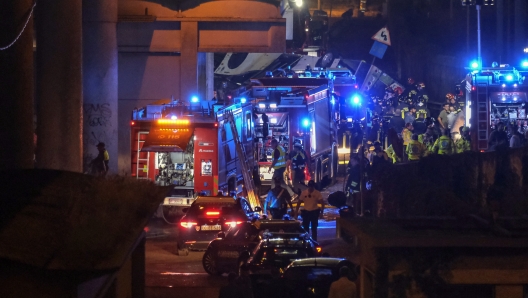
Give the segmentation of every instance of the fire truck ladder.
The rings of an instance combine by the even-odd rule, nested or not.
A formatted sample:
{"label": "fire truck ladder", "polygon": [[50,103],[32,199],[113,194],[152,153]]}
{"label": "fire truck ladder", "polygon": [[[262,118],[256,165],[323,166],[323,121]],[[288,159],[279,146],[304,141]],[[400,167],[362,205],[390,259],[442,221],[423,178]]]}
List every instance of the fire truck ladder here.
{"label": "fire truck ladder", "polygon": [[261,207],[260,201],[255,192],[255,188],[254,183],[252,176],[252,169],[250,169],[246,163],[247,157],[244,146],[242,146],[238,133],[235,122],[234,116],[232,111],[227,111],[223,114],[225,114],[227,122],[229,122],[231,129],[239,161],[241,166],[244,183],[247,193],[248,199],[253,208],[257,207]]}
{"label": "fire truck ladder", "polygon": [[[148,135],[148,132],[141,132],[140,130],[137,134],[137,138],[136,171],[136,179],[149,179],[148,173],[149,169],[149,152],[146,152],[147,156],[146,158],[141,158],[141,150],[145,141],[140,137],[143,135]],[[140,165],[144,166],[140,168]]]}

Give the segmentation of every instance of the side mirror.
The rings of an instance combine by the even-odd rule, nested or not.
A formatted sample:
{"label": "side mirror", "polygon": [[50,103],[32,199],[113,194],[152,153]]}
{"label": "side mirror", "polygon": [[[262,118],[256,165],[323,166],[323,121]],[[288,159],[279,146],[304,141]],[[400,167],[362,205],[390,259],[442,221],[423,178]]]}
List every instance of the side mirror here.
{"label": "side mirror", "polygon": [[182,211],[184,213],[185,213],[189,210],[188,206],[187,208],[183,208]]}
{"label": "side mirror", "polygon": [[261,212],[262,210],[262,208],[257,206],[257,207],[254,208],[254,211],[257,212]]}
{"label": "side mirror", "polygon": [[224,239],[225,237],[225,232],[221,231],[222,232],[218,232],[217,237],[218,238]]}

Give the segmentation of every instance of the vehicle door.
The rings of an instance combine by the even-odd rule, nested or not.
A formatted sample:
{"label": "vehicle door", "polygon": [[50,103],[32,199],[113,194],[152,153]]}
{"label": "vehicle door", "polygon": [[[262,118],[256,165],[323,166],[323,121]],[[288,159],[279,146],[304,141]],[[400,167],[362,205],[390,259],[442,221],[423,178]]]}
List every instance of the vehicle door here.
{"label": "vehicle door", "polygon": [[248,250],[252,246],[253,246],[250,235],[251,232],[250,225],[246,223],[238,225],[232,232],[227,234],[222,247],[218,250],[217,254],[218,258],[217,259],[219,267],[228,268],[233,270],[237,270],[238,262],[241,252]]}

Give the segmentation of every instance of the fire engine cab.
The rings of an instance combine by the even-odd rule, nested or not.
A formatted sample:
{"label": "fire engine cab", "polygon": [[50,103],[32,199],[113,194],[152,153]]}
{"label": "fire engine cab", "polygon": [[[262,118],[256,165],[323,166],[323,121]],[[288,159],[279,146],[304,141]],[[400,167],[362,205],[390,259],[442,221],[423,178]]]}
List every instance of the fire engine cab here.
{"label": "fire engine cab", "polygon": [[475,70],[468,74],[465,80],[465,124],[470,127],[473,150],[484,151],[488,149],[488,141],[491,130],[499,121],[506,123],[513,123],[524,129],[528,129],[526,110],[528,107],[528,83],[525,79],[527,73],[519,71],[513,67],[506,65],[497,65],[494,67],[489,67]]}
{"label": "fire engine cab", "polygon": [[[131,125],[131,163],[132,175],[139,179],[148,179],[162,186],[172,186],[172,192],[165,198],[159,213],[168,222],[175,223],[183,214],[183,208],[190,206],[197,195],[216,196],[221,190],[225,195],[243,192],[244,179],[243,170],[239,163],[240,159],[236,149],[236,144],[253,144],[248,136],[252,136],[252,123],[244,120],[251,117],[251,105],[238,103],[227,107],[209,102],[200,102],[196,98],[190,102],[163,100],[133,111]],[[248,158],[247,165],[252,164],[252,156]],[[230,129],[237,127],[236,134]],[[225,115],[218,119],[217,114]],[[234,126],[229,125],[232,121]]]}

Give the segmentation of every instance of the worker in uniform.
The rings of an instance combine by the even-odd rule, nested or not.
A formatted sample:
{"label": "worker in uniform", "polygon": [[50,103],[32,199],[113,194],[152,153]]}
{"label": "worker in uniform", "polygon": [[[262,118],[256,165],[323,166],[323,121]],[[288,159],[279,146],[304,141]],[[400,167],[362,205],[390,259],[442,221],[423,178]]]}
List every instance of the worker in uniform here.
{"label": "worker in uniform", "polygon": [[[276,181],[280,182],[282,187],[286,189],[292,199],[294,197],[294,193],[290,186],[287,185],[284,181],[284,173],[286,169],[287,165],[287,155],[285,149],[279,145],[277,140],[273,138],[271,141],[271,146],[273,150],[273,160],[270,166],[269,165],[268,173],[270,173],[272,168],[274,171],[271,182],[271,188],[275,188]],[[280,177],[280,180],[275,179]]]}
{"label": "worker in uniform", "polygon": [[348,178],[346,183],[346,192],[348,199],[352,202],[346,205],[352,206],[356,206],[358,201],[357,195],[361,190],[360,186],[361,180],[361,173],[359,156],[355,155],[350,158],[347,171],[348,173]]}
{"label": "worker in uniform", "polygon": [[471,150],[471,143],[469,131],[469,127],[465,126],[461,126],[459,130],[461,135],[461,139],[460,137],[455,144],[456,149],[456,153],[460,153]]}
{"label": "worker in uniform", "polygon": [[288,204],[291,209],[291,213],[294,214],[294,211],[290,196],[288,196],[286,189],[281,186],[282,177],[276,177],[272,179],[274,181],[274,185],[269,191],[265,200],[263,210],[263,215],[268,215],[268,211],[272,219],[282,219],[285,214],[287,214],[287,210]]}
{"label": "worker in uniform", "polygon": [[290,159],[291,161],[291,169],[292,183],[294,191],[299,194],[306,189],[305,182],[305,175],[304,171],[306,162],[306,154],[302,148],[301,144],[296,143],[293,148],[292,154]]}
{"label": "worker in uniform", "polygon": [[393,164],[400,162],[400,158],[398,157],[391,144],[386,150],[386,152],[388,156],[391,160]]}
{"label": "worker in uniform", "polygon": [[433,152],[434,139],[433,132],[431,128],[427,128],[427,131],[426,129],[425,133],[418,135],[418,141],[422,143],[424,146],[426,151],[424,152],[424,156],[426,156]]}
{"label": "worker in uniform", "polygon": [[105,177],[108,172],[109,166],[108,168],[109,162],[109,154],[107,150],[105,148],[105,143],[101,142],[100,142],[96,145],[98,152],[98,156],[94,159],[92,160],[91,164],[91,168],[92,174],[97,175],[95,176]]}
{"label": "worker in uniform", "polygon": [[442,130],[442,136],[437,139],[433,146],[433,151],[434,153],[451,155],[451,154],[455,153],[455,145],[453,141],[450,136],[450,131],[447,127],[446,129]]}
{"label": "worker in uniform", "polygon": [[[321,193],[315,189],[315,183],[312,179],[308,183],[308,188],[303,191],[299,197],[296,209],[295,214],[297,214],[301,205],[301,202],[304,202],[303,210],[301,210],[302,223],[304,229],[309,233],[311,224],[311,230],[312,238],[317,241],[317,235],[318,219],[323,217],[325,205],[323,198]],[[321,204],[321,208],[319,208],[319,204]]]}
{"label": "worker in uniform", "polygon": [[418,140],[418,136],[417,134],[413,134],[411,138],[413,138],[412,139],[407,146],[407,150],[406,152],[408,156],[408,160],[411,161],[417,161],[424,156],[426,149],[424,145],[420,142]]}
{"label": "worker in uniform", "polygon": [[[406,152],[407,146],[410,143],[412,134],[413,128],[411,123],[406,123],[405,127],[402,131],[401,136],[402,134],[403,144],[403,151]],[[406,158],[406,157],[405,153],[404,156],[404,162]]]}

